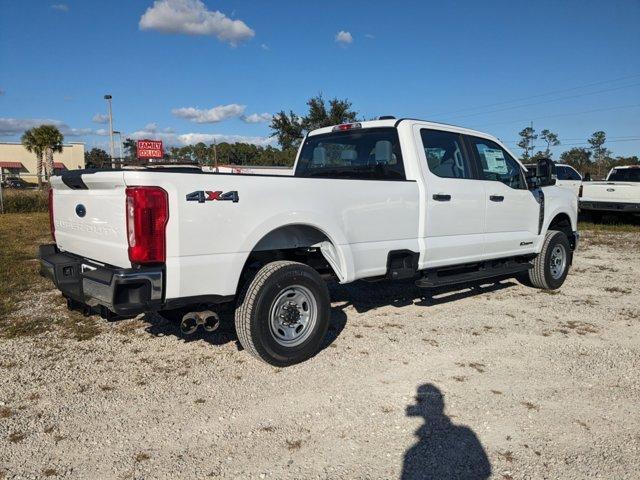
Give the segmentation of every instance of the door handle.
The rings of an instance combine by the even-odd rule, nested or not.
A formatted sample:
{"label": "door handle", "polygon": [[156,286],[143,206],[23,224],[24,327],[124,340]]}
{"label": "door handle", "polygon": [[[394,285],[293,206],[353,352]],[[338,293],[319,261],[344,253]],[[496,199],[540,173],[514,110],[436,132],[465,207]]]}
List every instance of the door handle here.
{"label": "door handle", "polygon": [[451,195],[447,194],[435,194],[432,196],[433,200],[440,201],[450,201],[451,199]]}
{"label": "door handle", "polygon": [[491,201],[496,202],[500,202],[504,201],[504,196],[494,195],[492,195],[489,197]]}

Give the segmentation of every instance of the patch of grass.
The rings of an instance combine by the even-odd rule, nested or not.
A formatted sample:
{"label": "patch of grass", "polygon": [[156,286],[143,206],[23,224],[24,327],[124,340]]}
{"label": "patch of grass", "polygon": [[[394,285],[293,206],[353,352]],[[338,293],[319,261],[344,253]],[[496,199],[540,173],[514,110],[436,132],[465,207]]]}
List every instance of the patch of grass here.
{"label": "patch of grass", "polygon": [[617,286],[614,286],[610,287],[605,287],[605,291],[609,292],[610,293],[616,293],[627,294],[631,293],[631,290],[626,288],[622,288]]}
{"label": "patch of grass", "polygon": [[510,463],[512,463],[514,459],[513,453],[510,451],[507,451],[503,452],[498,452],[497,455],[501,457],[506,461]]}
{"label": "patch of grass", "polygon": [[18,443],[25,439],[26,435],[20,431],[16,431],[9,434],[8,439],[11,443]]}
{"label": "patch of grass", "polygon": [[34,190],[23,191],[6,189],[7,190],[3,190],[4,206],[4,210],[6,214],[15,213],[25,213],[48,212],[48,190],[44,189],[40,191]]}
{"label": "patch of grass", "polygon": [[632,223],[627,223],[619,222],[611,223],[607,222],[603,223],[595,223],[584,221],[580,221],[578,224],[579,231],[587,230],[598,233],[610,233],[627,232],[640,233],[640,225]]}
{"label": "patch of grass", "polygon": [[1,408],[0,406],[0,418],[8,418],[12,416],[14,414],[13,413],[12,409],[6,406],[2,406]]}
{"label": "patch of grass", "polygon": [[49,477],[58,475],[58,473],[56,469],[52,468],[45,468],[42,473],[45,477]]}
{"label": "patch of grass", "polygon": [[138,463],[145,461],[150,459],[150,455],[145,452],[138,452],[134,457],[135,461]]}
{"label": "patch of grass", "polygon": [[198,404],[203,404],[207,401],[205,399],[199,398],[195,400],[195,403]]}
{"label": "patch of grass", "polygon": [[524,402],[519,402],[528,409],[530,410],[539,411],[539,406],[532,403],[528,401],[522,401]]}
{"label": "patch of grass", "polygon": [[36,213],[32,214],[0,214],[0,259],[0,304],[0,334],[7,328],[6,316],[16,310],[18,301],[27,297],[35,291],[43,291],[48,287],[47,282],[39,276],[37,263],[35,259],[37,255],[37,246],[42,243],[50,242],[48,214],[44,213]]}
{"label": "patch of grass", "polygon": [[293,440],[295,441],[286,440],[288,450],[291,451],[295,451],[300,449],[302,445],[302,440]]}

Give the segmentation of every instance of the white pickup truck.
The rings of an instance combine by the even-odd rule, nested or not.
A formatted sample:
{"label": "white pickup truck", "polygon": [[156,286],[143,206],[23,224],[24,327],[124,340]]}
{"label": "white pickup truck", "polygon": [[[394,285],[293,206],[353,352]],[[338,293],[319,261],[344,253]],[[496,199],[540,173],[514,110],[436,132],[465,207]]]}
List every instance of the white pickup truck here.
{"label": "white pickup truck", "polygon": [[594,220],[599,220],[603,214],[631,214],[640,215],[640,165],[615,167],[610,171],[605,181],[584,182],[581,189],[579,203],[581,211],[589,212]]}
{"label": "white pickup truck", "polygon": [[550,174],[534,178],[536,186],[528,185],[525,169],[499,140],[489,135],[459,127],[417,120],[388,118],[319,129],[310,133],[300,146],[293,175],[278,175],[206,173],[196,169],[153,169],[68,172],[52,179],[50,206],[52,233],[56,243],[40,246],[41,272],[52,279],[73,307],[82,306],[87,313],[133,315],[150,311],[181,314],[183,330],[190,333],[201,323],[210,330],[217,326],[216,310],[223,304],[234,305],[238,340],[248,352],[274,365],[288,365],[305,360],[317,352],[329,325],[330,301],[325,279],[346,283],[361,279],[414,279],[418,287],[428,288],[489,278],[525,276],[527,282],[538,288],[555,289],[564,283],[577,243],[577,197],[571,191],[554,186]]}

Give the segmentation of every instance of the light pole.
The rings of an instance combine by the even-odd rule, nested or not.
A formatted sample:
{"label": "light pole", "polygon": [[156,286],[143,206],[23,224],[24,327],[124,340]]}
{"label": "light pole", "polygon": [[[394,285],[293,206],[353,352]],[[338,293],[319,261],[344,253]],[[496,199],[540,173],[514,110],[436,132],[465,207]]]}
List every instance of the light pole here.
{"label": "light pole", "polygon": [[123,147],[122,136],[120,131],[113,131],[113,132],[114,135],[118,135],[119,141],[119,154],[120,164],[122,165],[124,162],[123,151]]}
{"label": "light pole", "polygon": [[112,96],[107,93],[104,97],[108,104],[109,124],[110,149],[111,167],[114,168],[114,154],[115,156],[114,149],[113,128],[112,105]]}

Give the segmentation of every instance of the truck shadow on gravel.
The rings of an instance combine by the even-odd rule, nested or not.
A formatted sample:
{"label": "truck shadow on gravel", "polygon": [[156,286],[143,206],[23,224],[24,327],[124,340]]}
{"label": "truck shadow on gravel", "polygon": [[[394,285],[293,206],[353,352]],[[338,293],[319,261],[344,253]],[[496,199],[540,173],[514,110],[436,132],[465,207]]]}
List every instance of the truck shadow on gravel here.
{"label": "truck shadow on gravel", "polygon": [[474,283],[467,283],[427,290],[416,287],[412,281],[389,282],[391,281],[369,282],[361,281],[346,285],[332,284],[330,288],[332,302],[346,302],[339,306],[344,309],[351,305],[358,313],[364,313],[370,310],[386,306],[391,306],[399,308],[411,305],[426,306],[432,306],[457,301],[462,299],[506,289],[517,285],[517,281],[513,279],[502,279],[498,278]]}
{"label": "truck shadow on gravel", "polygon": [[[517,285],[513,280],[502,281],[498,279],[489,284],[485,281],[481,284],[465,284],[431,290],[418,289],[412,281],[400,282],[356,282],[347,285],[331,284],[329,286],[332,304],[330,324],[320,349],[328,348],[339,336],[347,324],[346,308],[352,306],[359,314],[388,305],[400,308],[411,305],[430,306],[451,302],[474,296],[497,291]],[[220,327],[214,332],[206,332],[201,328],[194,334],[185,337],[180,331],[178,322],[166,319],[157,314],[147,314],[142,318],[148,325],[145,330],[153,336],[163,336],[172,335],[186,342],[203,341],[215,346],[219,346],[229,343],[235,343],[238,350],[242,350],[236,334],[232,310],[220,312]]]}
{"label": "truck shadow on gravel", "polygon": [[[142,319],[149,325],[144,329],[151,335],[160,337],[170,335],[177,337],[186,342],[202,341],[215,346],[220,346],[229,343],[235,343],[238,350],[243,350],[238,340],[235,328],[233,312],[229,312],[224,312],[220,314],[220,326],[215,332],[207,332],[200,328],[194,334],[187,336],[181,333],[178,322],[166,319],[157,314],[146,314]],[[321,349],[329,347],[339,336],[346,325],[347,319],[346,313],[340,308],[336,307],[332,307],[329,327],[322,344]]]}
{"label": "truck shadow on gravel", "polygon": [[423,384],[418,387],[414,403],[406,408],[406,415],[410,417],[422,417],[424,422],[416,432],[418,439],[415,445],[408,449],[404,456],[401,480],[453,479],[468,480],[485,480],[491,475],[491,465],[484,449],[476,434],[468,427],[454,424],[444,412],[444,398],[442,392],[432,384]]}

